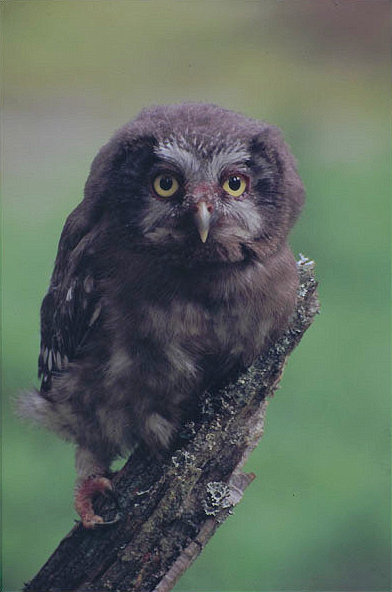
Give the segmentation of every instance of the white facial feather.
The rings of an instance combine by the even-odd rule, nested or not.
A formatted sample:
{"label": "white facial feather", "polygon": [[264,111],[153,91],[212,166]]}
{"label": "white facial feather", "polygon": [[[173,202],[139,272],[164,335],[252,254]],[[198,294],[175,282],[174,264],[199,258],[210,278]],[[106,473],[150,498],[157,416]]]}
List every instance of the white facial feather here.
{"label": "white facial feather", "polygon": [[216,137],[213,145],[209,137],[208,142],[204,142],[195,136],[191,136],[187,139],[182,137],[169,139],[159,144],[155,151],[158,157],[180,168],[183,172],[186,179],[192,179],[195,174],[204,174],[207,179],[212,180],[218,180],[223,170],[228,167],[236,165],[243,170],[245,169],[245,162],[250,156],[245,146],[238,142],[228,146],[216,147]]}
{"label": "white facial feather", "polygon": [[[238,141],[234,141],[228,145],[217,146],[217,138],[205,137],[190,134],[186,136],[173,136],[161,142],[155,149],[156,155],[164,161],[180,169],[187,184],[194,184],[205,181],[212,184],[218,184],[221,180],[223,171],[235,167],[236,171],[246,174],[248,170],[246,163],[250,156],[244,144]],[[224,237],[229,238],[228,233],[240,240],[245,240],[257,235],[262,225],[262,221],[259,210],[254,202],[246,199],[229,201],[220,205],[220,214],[223,218],[230,217],[232,222],[236,222],[235,227],[231,223],[230,228],[223,227],[211,229],[211,236],[215,236],[218,241]],[[167,204],[157,200],[151,200],[141,222],[145,238],[154,243],[161,243],[169,240],[180,240],[182,233],[178,233],[175,227],[171,223],[167,224],[168,220],[182,214],[182,206],[173,203],[169,210]]]}
{"label": "white facial feather", "polygon": [[181,146],[176,142],[167,142],[169,143],[160,144],[155,151],[158,156],[169,163],[178,167],[183,171],[186,178],[192,177],[199,169],[198,163],[191,151]]}

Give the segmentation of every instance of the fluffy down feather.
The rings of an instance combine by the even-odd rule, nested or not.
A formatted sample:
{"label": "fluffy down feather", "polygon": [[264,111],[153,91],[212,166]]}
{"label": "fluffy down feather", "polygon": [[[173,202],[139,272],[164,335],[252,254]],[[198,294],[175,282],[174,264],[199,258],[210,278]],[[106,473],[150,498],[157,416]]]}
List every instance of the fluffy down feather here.
{"label": "fluffy down feather", "polygon": [[[41,309],[41,349],[39,359],[41,390],[24,395],[21,401],[22,412],[77,444],[78,485],[75,504],[86,526],[93,526],[102,520],[93,513],[91,500],[94,491],[102,491],[102,479],[115,456],[124,454],[140,441],[156,452],[169,445],[182,420],[195,413],[203,392],[210,384],[227,380],[233,373],[250,364],[285,324],[294,307],[297,282],[295,263],[286,238],[303,204],[304,194],[294,161],[277,128],[210,104],[184,104],[152,107],[119,130],[99,152],[92,165],[83,200],[68,218],[61,236],[52,279]],[[155,190],[157,178],[164,177],[164,187],[179,187],[171,197],[160,196]],[[237,188],[242,181],[246,189],[239,195],[230,195],[227,183]]]}

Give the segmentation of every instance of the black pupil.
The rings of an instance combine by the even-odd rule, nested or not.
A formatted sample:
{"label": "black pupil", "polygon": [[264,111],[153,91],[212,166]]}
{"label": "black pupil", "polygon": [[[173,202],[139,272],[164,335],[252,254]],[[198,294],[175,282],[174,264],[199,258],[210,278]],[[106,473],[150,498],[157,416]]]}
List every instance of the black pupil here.
{"label": "black pupil", "polygon": [[236,191],[240,189],[241,185],[241,178],[237,176],[232,176],[230,177],[229,178],[229,186],[232,191]]}
{"label": "black pupil", "polygon": [[165,191],[167,191],[171,189],[173,185],[173,181],[172,177],[168,176],[166,177],[162,177],[159,184],[161,189]]}

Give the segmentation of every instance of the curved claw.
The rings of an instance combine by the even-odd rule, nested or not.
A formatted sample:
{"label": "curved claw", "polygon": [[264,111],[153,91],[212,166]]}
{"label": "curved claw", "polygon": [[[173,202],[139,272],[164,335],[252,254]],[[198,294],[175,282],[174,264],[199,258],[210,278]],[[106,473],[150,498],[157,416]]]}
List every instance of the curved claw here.
{"label": "curved claw", "polygon": [[[116,495],[113,490],[110,480],[104,477],[96,477],[90,476],[81,483],[77,488],[75,494],[75,508],[80,517],[84,527],[90,529],[100,526],[105,526],[115,524],[121,519],[122,515],[121,509]],[[98,494],[102,494],[113,501],[116,507],[117,512],[115,518],[109,521],[105,521],[101,516],[95,514],[92,501]]]}
{"label": "curved claw", "polygon": [[[91,526],[86,526],[86,525],[83,521],[83,525],[87,528],[105,527],[108,526],[118,523],[122,518],[123,517],[121,513],[119,511],[114,518],[113,520],[105,521],[104,520],[96,522]],[[94,516],[97,518],[102,518],[99,516]]]}
{"label": "curved claw", "polygon": [[114,503],[116,510],[116,514],[114,518],[112,520],[103,522],[98,524],[98,525],[102,525],[104,526],[114,524],[118,522],[122,519],[123,515],[122,509],[119,502],[118,497],[113,489],[112,485],[111,488],[106,490],[102,492],[105,497],[109,499]]}

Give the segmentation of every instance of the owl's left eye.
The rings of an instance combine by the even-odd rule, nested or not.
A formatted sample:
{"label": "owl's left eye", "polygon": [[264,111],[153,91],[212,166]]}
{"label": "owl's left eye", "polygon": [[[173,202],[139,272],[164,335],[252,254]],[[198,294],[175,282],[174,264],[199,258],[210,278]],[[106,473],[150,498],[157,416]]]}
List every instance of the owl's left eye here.
{"label": "owl's left eye", "polygon": [[225,180],[222,185],[225,192],[234,197],[239,197],[245,192],[247,185],[246,181],[243,176],[237,175],[229,175]]}
{"label": "owl's left eye", "polygon": [[177,180],[173,175],[169,174],[161,174],[156,176],[153,182],[153,187],[156,194],[161,197],[172,197],[176,193],[179,188],[179,184]]}

